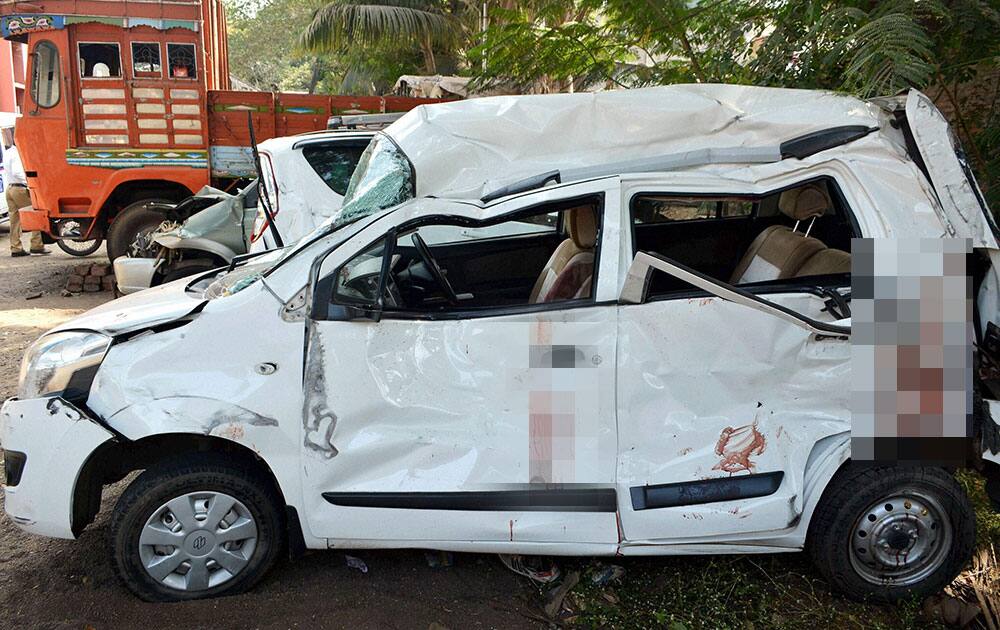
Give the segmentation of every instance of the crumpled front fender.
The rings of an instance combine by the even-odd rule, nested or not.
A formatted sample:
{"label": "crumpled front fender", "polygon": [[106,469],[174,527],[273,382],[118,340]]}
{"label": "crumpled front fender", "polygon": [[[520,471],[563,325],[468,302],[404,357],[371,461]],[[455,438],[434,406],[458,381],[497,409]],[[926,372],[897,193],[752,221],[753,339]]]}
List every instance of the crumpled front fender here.
{"label": "crumpled front fender", "polygon": [[266,464],[275,478],[288,504],[297,506],[297,498],[300,494],[296,460],[298,452],[297,423],[279,423],[278,419],[266,416],[239,405],[211,398],[194,396],[176,396],[148,400],[129,405],[105,419],[107,425],[130,441],[138,441],[148,437],[178,434],[209,436],[233,442],[250,450]]}
{"label": "crumpled front fender", "polygon": [[[150,400],[136,403],[122,409],[106,419],[107,424],[130,440],[135,441],[151,435],[170,433],[186,433],[216,436],[249,445],[247,437],[263,429],[279,427],[278,421],[235,404],[205,397],[187,396],[178,396]],[[277,438],[270,430],[266,439]]]}
{"label": "crumpled front fender", "polygon": [[0,410],[0,442],[5,450],[19,453],[25,456],[24,467],[18,484],[5,486],[4,510],[20,528],[32,534],[71,539],[76,537],[72,527],[75,491],[81,471],[91,454],[105,443],[114,438],[113,434],[73,405],[57,397],[22,400],[9,399]]}

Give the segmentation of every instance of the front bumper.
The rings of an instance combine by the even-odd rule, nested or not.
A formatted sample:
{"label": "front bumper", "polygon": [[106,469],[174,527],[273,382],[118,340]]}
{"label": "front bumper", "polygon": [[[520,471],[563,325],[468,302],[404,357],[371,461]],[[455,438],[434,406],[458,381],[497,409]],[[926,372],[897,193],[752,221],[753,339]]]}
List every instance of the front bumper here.
{"label": "front bumper", "polygon": [[29,533],[52,537],[73,539],[73,502],[77,480],[88,458],[96,448],[114,438],[113,434],[71,404],[58,397],[25,400],[9,399],[0,409],[0,448],[17,453],[16,457],[24,459],[19,482],[4,487],[4,507],[7,514],[20,528]]}

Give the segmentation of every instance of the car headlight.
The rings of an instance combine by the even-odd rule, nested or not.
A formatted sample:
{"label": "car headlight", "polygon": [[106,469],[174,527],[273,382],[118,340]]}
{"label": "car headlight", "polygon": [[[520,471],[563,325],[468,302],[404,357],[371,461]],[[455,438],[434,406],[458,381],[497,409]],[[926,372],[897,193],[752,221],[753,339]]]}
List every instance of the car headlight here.
{"label": "car headlight", "polygon": [[85,397],[88,393],[96,371],[110,346],[112,339],[100,333],[81,331],[56,332],[42,337],[30,346],[22,360],[19,380],[18,397],[22,399],[35,398],[51,394],[59,394],[69,398]]}

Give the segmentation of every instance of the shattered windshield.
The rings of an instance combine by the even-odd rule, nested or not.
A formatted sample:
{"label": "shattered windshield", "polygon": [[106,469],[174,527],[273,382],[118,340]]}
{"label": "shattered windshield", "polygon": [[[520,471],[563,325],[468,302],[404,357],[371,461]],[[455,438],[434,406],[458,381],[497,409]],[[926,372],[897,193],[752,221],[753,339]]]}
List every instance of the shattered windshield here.
{"label": "shattered windshield", "polygon": [[408,158],[387,135],[377,134],[362,155],[349,183],[341,209],[323,224],[320,229],[327,232],[381,210],[395,206],[415,196],[414,174]]}
{"label": "shattered windshield", "polygon": [[[235,270],[218,277],[208,289],[209,297],[219,297],[239,292],[316,241],[358,220],[397,206],[415,196],[414,174],[408,158],[388,136],[379,133],[365,150],[350,180],[341,209],[310,233],[291,246],[269,252],[240,265]],[[345,233],[338,241],[347,238]]]}

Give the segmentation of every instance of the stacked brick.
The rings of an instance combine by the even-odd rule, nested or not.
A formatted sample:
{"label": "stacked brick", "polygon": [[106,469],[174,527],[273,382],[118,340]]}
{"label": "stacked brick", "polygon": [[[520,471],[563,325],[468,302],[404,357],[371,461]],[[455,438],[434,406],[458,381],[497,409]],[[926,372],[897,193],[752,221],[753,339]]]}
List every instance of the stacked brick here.
{"label": "stacked brick", "polygon": [[74,266],[73,270],[67,281],[66,290],[71,293],[109,291],[113,291],[116,285],[113,270],[111,264],[83,264]]}

